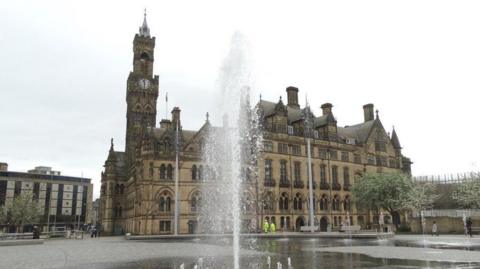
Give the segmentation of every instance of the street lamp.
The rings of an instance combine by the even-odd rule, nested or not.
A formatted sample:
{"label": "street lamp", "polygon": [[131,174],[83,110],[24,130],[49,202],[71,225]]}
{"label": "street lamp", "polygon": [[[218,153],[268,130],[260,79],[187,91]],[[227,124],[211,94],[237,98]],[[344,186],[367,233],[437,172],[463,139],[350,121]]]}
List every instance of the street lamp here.
{"label": "street lamp", "polygon": [[314,230],[314,216],[313,193],[313,187],[311,157],[311,139],[310,135],[311,135],[310,112],[309,106],[307,101],[306,106],[306,107],[304,111],[304,118],[305,130],[304,134],[306,138],[307,142],[307,169],[308,173],[309,191],[309,217],[310,221],[309,222],[310,230],[313,234]]}

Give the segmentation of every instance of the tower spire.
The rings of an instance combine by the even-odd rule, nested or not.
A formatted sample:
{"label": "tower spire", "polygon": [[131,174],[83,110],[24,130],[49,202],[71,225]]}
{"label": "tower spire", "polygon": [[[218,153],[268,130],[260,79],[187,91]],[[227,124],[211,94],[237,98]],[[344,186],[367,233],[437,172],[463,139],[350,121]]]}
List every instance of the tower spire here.
{"label": "tower spire", "polygon": [[144,18],[142,26],[139,28],[139,32],[140,36],[146,37],[150,37],[150,30],[147,23],[146,17],[147,13],[146,12],[146,7],[144,10]]}

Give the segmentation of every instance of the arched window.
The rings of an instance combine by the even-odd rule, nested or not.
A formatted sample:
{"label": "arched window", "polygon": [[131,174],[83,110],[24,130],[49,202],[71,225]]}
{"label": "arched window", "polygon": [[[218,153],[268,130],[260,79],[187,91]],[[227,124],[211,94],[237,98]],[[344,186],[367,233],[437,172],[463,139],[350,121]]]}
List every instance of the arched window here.
{"label": "arched window", "polygon": [[153,177],[154,172],[153,163],[150,163],[149,166],[149,174],[150,178],[154,178]]}
{"label": "arched window", "polygon": [[302,198],[300,193],[297,193],[294,198],[294,210],[302,210],[302,202],[303,204]]}
{"label": "arched window", "polygon": [[203,167],[201,164],[198,169],[198,180],[203,180]]}
{"label": "arched window", "polygon": [[122,207],[120,206],[118,210],[118,213],[119,217],[122,217]]}
{"label": "arched window", "polygon": [[166,168],[165,164],[161,164],[160,169],[160,179],[164,179],[162,180],[166,179]]}
{"label": "arched window", "polygon": [[191,211],[193,212],[198,212],[201,206],[201,196],[199,192],[197,191],[192,195],[191,202]]}
{"label": "arched window", "polygon": [[347,195],[344,200],[343,204],[344,206],[344,210],[346,211],[350,211],[351,207],[350,197],[351,196]]}
{"label": "arched window", "polygon": [[191,169],[191,172],[192,180],[197,180],[197,169],[196,165],[193,165]]}
{"label": "arched window", "polygon": [[142,52],[141,56],[140,54],[140,59],[143,60],[149,60],[150,57],[149,56],[147,52]]}
{"label": "arched window", "polygon": [[340,209],[340,199],[338,195],[335,195],[332,202],[332,209],[335,211],[339,211]]}
{"label": "arched window", "polygon": [[263,195],[262,203],[263,201],[263,206],[264,210],[274,210],[274,198],[272,192],[268,192]]}
{"label": "arched window", "polygon": [[287,193],[283,192],[281,195],[281,196],[279,200],[279,206],[280,210],[288,210],[288,203],[289,205],[288,197]]}
{"label": "arched window", "polygon": [[164,191],[161,195],[159,199],[159,208],[160,212],[171,212],[171,205],[172,199],[170,194],[166,191]]}
{"label": "arched window", "polygon": [[115,187],[115,194],[119,194],[119,184],[116,184]]}
{"label": "arched window", "polygon": [[122,183],[120,186],[120,194],[124,194],[124,186]]}
{"label": "arched window", "polygon": [[323,194],[320,200],[320,210],[328,210],[328,199],[326,194]]}
{"label": "arched window", "polygon": [[171,180],[172,178],[173,180],[173,168],[171,164],[168,164],[167,169],[167,179]]}

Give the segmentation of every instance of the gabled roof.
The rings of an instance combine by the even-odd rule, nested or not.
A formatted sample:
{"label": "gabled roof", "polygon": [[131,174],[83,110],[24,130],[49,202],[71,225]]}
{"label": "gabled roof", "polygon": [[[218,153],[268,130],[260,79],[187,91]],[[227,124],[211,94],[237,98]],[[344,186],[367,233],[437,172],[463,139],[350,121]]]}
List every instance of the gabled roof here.
{"label": "gabled roof", "polygon": [[375,124],[376,120],[373,120],[369,121],[354,125],[350,126],[343,127],[339,127],[337,128],[337,132],[339,137],[344,139],[349,138],[353,138],[357,141],[361,143],[365,143],[367,140]]}
{"label": "gabled roof", "polygon": [[394,127],[392,133],[391,137],[391,141],[395,149],[400,149],[402,148],[397,135],[395,130]]}
{"label": "gabled roof", "polygon": [[[262,108],[263,110],[263,115],[264,117],[268,117],[276,114],[276,107],[279,103],[269,102],[271,101],[260,100],[258,104],[258,106]],[[299,121],[303,119],[304,109],[296,108],[285,106],[287,110],[288,116],[288,123],[291,124],[295,122]],[[314,122],[315,122],[317,118],[313,114],[314,118]]]}

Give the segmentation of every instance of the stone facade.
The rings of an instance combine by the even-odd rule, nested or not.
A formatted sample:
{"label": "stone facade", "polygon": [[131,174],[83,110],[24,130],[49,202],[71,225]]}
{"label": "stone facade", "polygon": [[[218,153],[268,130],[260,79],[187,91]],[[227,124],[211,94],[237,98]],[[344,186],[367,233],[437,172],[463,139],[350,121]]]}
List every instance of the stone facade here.
{"label": "stone facade", "polygon": [[[158,76],[153,76],[154,37],[150,37],[146,19],[133,41],[134,51],[133,69],[127,81],[127,123],[125,152],[115,150],[112,142],[102,177],[100,215],[103,231],[110,234],[129,232],[135,234],[160,234],[173,232],[175,194],[175,145],[176,127],[179,127],[180,150],[179,155],[179,200],[180,206],[179,233],[198,233],[198,205],[202,195],[202,186],[209,183],[203,178],[206,168],[202,161],[202,150],[205,137],[212,128],[208,120],[198,131],[184,130],[181,125],[179,108],[173,108],[171,120],[163,119],[156,128],[156,101],[159,93]],[[373,217],[366,212],[358,212],[350,200],[350,188],[357,178],[366,173],[402,171],[410,174],[410,160],[402,155],[400,142],[394,129],[391,134],[386,132],[372,103],[363,106],[364,122],[355,125],[342,127],[337,125],[331,103],[322,104],[322,116],[310,115],[313,132],[308,132],[312,142],[311,150],[316,223],[325,231],[329,223],[335,230],[349,217],[350,223],[366,227],[372,223]],[[308,223],[308,194],[306,136],[304,129],[306,110],[298,105],[298,88],[287,87],[287,105],[280,99],[277,103],[261,100],[255,105],[261,116],[264,144],[258,164],[258,176],[245,183],[254,207],[243,216],[245,229],[255,223],[260,223],[265,218],[275,221],[279,230],[293,231]]]}

